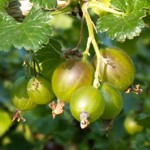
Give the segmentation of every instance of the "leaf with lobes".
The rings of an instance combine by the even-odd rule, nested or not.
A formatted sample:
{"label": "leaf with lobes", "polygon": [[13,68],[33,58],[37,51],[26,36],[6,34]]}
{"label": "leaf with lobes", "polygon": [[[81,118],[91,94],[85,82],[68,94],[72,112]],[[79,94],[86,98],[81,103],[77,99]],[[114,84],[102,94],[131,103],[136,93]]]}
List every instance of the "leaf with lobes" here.
{"label": "leaf with lobes", "polygon": [[50,21],[51,17],[48,13],[44,12],[38,5],[34,5],[33,7],[26,18],[24,19],[22,23],[18,22],[13,18],[6,13],[7,12],[0,11],[0,50],[7,51],[13,46],[19,49],[24,48],[28,50],[33,50],[35,51],[41,48],[43,44],[47,44],[49,40],[49,36],[51,35],[52,29],[48,23]]}
{"label": "leaf with lobes", "polygon": [[126,38],[127,39],[133,39],[134,37],[139,35],[142,29],[145,25],[143,20],[141,19],[146,16],[146,10],[150,9],[150,1],[148,0],[120,0],[111,0],[111,7],[123,13],[122,15],[115,14],[111,14],[109,13],[99,18],[97,22],[97,27],[100,32],[106,32],[108,36],[112,39],[116,39],[118,41],[124,42]]}

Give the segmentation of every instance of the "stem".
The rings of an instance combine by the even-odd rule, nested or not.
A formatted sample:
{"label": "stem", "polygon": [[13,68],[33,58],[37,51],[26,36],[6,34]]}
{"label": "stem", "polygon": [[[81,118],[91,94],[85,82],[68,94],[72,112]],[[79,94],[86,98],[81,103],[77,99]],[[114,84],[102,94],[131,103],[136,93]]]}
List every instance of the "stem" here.
{"label": "stem", "polygon": [[[37,77],[37,72],[40,73],[41,73],[41,71],[38,61],[36,57],[36,55],[33,51],[32,56],[33,66],[34,72],[34,76]],[[37,67],[37,68],[36,69],[36,67]]]}
{"label": "stem", "polygon": [[78,43],[76,47],[77,51],[78,50],[81,44],[83,36],[83,30],[84,20],[84,16],[82,16],[81,21],[80,31],[80,35]]}
{"label": "stem", "polygon": [[66,13],[71,11],[73,9],[69,6],[66,6],[66,7],[58,9],[49,13],[52,15],[56,15]]}
{"label": "stem", "polygon": [[56,15],[64,13],[71,12],[74,7],[78,5],[78,0],[71,0],[70,3],[62,8],[58,9],[49,13],[52,15]]}
{"label": "stem", "polygon": [[86,49],[83,53],[83,60],[86,60],[88,55],[89,56],[90,56],[89,49],[90,49],[91,41],[92,41],[90,37],[88,37],[88,39]]}
{"label": "stem", "polygon": [[23,63],[24,68],[25,72],[25,77],[28,78],[30,77],[31,71],[31,67],[29,63],[31,60],[31,56],[29,52],[25,55],[25,59]]}
{"label": "stem", "polygon": [[38,73],[41,73],[41,69],[37,60],[36,58],[35,62],[38,69]]}
{"label": "stem", "polygon": [[102,59],[103,58],[100,53],[99,50],[99,48],[96,41],[94,34],[94,28],[93,23],[87,10],[88,6],[87,8],[87,3],[84,5],[83,5],[82,9],[85,19],[86,20],[89,34],[87,45],[87,47],[83,54],[84,57],[88,57],[86,56],[89,55],[89,50],[91,42],[93,46],[97,57],[97,61],[96,70],[95,72],[93,86],[96,88],[98,88],[100,84],[99,81],[99,73],[100,63],[100,59]]}
{"label": "stem", "polygon": [[34,52],[33,52],[32,56],[33,66],[34,72],[34,76],[37,77],[36,64],[36,60]]}
{"label": "stem", "polygon": [[96,1],[92,2],[94,1],[90,1],[88,5],[89,8],[95,7],[99,9],[100,10],[107,12],[108,12],[119,15],[123,15],[125,13],[121,12],[120,12],[112,8],[108,7],[101,2]]}
{"label": "stem", "polygon": [[33,66],[34,72],[34,76],[37,77],[36,67],[36,63],[33,59]]}

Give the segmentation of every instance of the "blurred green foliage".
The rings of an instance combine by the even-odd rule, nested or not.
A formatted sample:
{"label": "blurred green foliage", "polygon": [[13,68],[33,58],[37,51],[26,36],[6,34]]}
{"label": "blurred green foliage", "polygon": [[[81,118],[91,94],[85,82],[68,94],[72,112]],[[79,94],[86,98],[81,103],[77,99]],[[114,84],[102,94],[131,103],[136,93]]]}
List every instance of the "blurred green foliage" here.
{"label": "blurred green foliage", "polygon": [[[52,119],[51,111],[49,107],[45,105],[39,106],[22,114],[25,119],[26,117],[26,122],[22,123],[23,122],[12,123],[10,120],[15,110],[14,106],[12,105],[10,96],[12,83],[20,76],[25,73],[22,65],[27,52],[24,50],[13,49],[9,52],[0,52],[0,150],[121,150],[150,150],[150,126],[149,122],[150,118],[150,28],[144,28],[141,35],[132,40],[128,40],[124,43],[120,43],[111,40],[104,34],[99,34],[97,37],[100,41],[101,46],[113,46],[121,48],[131,56],[134,62],[136,70],[135,84],[140,84],[143,90],[143,93],[139,95],[132,94],[123,94],[124,100],[124,107],[121,113],[114,121],[112,128],[111,127],[111,122],[104,122],[99,120],[92,124],[85,130],[80,129],[79,124],[76,120],[74,120],[70,113],[68,104],[66,107],[64,114],[54,119]],[[69,16],[61,16],[61,26],[57,25],[54,31],[54,37],[60,41],[63,49],[75,48],[79,39],[80,27],[80,20],[75,17],[71,17]],[[123,125],[126,116],[131,113],[135,113],[137,121],[144,127],[143,131],[132,136],[127,133]],[[84,23],[83,34],[83,40],[80,47],[81,52],[85,49],[88,35],[87,34],[86,26]],[[59,24],[55,19],[52,24]],[[66,26],[65,22],[69,23]],[[92,47],[91,49],[91,55],[92,53]]]}

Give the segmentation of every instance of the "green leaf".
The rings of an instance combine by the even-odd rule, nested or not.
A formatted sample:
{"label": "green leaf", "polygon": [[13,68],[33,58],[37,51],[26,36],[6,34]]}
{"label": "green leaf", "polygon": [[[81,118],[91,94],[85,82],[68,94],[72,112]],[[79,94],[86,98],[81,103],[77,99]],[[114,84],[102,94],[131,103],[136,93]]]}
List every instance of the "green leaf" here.
{"label": "green leaf", "polygon": [[144,23],[142,19],[141,21],[141,17],[144,15],[143,12],[140,12],[136,14],[130,14],[126,16],[118,16],[111,14],[110,14],[99,19],[97,23],[98,30],[101,32],[107,32],[107,35],[112,39],[117,39],[119,41],[125,41],[126,37],[128,39],[133,39],[133,37],[138,36],[142,30],[140,29],[144,27]]}
{"label": "green leaf", "polygon": [[41,61],[41,63],[46,61],[52,58],[49,58],[53,56],[53,58],[51,59],[56,58],[60,59],[61,49],[62,48],[59,42],[54,39],[50,38],[49,41],[49,43],[45,46],[37,51],[36,54],[39,61],[40,63]]}
{"label": "green leaf", "polygon": [[52,9],[52,8],[56,8],[57,4],[57,0],[31,0],[31,2],[35,3],[33,4],[38,4],[42,7]]}
{"label": "green leaf", "polygon": [[32,49],[33,50],[37,50],[41,48],[43,44],[44,44],[48,43],[49,37],[51,34],[51,28],[48,24],[49,19],[50,21],[51,16],[39,8],[39,6],[34,6],[27,17],[26,17],[22,23],[20,23],[16,21],[6,13],[0,12],[0,50],[8,51],[12,46],[13,46],[20,49],[20,48],[24,48],[28,50]]}
{"label": "green leaf", "polygon": [[49,79],[51,79],[52,74],[56,66],[60,63],[61,63],[62,59],[61,58],[61,48],[62,48],[60,44],[60,43],[53,39],[50,39],[48,45],[47,45],[41,49],[36,52],[37,60],[38,58],[39,63],[41,63],[42,73],[43,75]]}
{"label": "green leaf", "polygon": [[[137,2],[135,4],[135,10],[144,9],[149,9],[150,11],[150,1],[148,0],[144,0],[140,1],[142,0],[137,0]],[[134,3],[134,2],[133,1],[133,3]]]}
{"label": "green leaf", "polygon": [[97,23],[97,27],[100,32],[107,32],[107,34],[111,39],[115,39],[119,41],[125,41],[126,37],[128,39],[133,39],[134,37],[139,35],[141,31],[144,26],[144,22],[143,22],[142,18],[146,16],[146,12],[144,8],[150,8],[150,1],[146,0],[121,0],[123,1],[117,0],[111,0],[112,7],[116,10],[118,10],[125,13],[123,14],[125,15],[109,14],[108,14],[98,19]]}
{"label": "green leaf", "polygon": [[145,127],[150,129],[150,114],[148,113],[143,113],[139,115],[137,119],[138,124],[139,124]]}
{"label": "green leaf", "polygon": [[14,37],[16,37],[16,29],[15,27],[17,26],[17,22],[12,18],[6,14],[4,13],[0,13],[0,50],[4,50],[5,51],[9,50],[12,46]]}
{"label": "green leaf", "polygon": [[148,0],[120,0],[122,1],[118,0],[111,0],[111,3],[114,8],[118,10],[122,11],[126,13],[129,13],[135,11],[139,11],[143,9],[144,8],[150,9],[150,1]]}
{"label": "green leaf", "polygon": [[15,38],[14,45],[15,47],[20,48],[24,47],[26,49],[38,50],[42,45],[48,43],[49,38],[48,37],[51,33],[51,29],[46,22],[48,22],[50,18],[51,17],[47,14],[43,14],[45,13],[37,7],[36,8],[34,7],[28,16],[27,16],[22,24],[18,25],[18,29],[20,29],[17,34],[17,37]]}
{"label": "green leaf", "polygon": [[5,11],[5,9],[8,5],[8,0],[0,0],[0,11]]}

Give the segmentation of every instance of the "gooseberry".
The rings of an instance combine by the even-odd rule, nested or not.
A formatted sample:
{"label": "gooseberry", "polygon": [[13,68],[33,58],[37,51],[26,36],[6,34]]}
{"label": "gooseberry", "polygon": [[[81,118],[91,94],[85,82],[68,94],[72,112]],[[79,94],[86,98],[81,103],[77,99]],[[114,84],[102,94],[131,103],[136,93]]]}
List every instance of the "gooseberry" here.
{"label": "gooseberry", "polygon": [[37,104],[46,104],[50,102],[54,97],[54,96],[50,82],[50,81],[45,78],[41,76],[36,76],[38,77],[32,77],[29,81],[27,86],[27,90],[29,97],[31,97],[33,101]]}
{"label": "gooseberry", "polygon": [[70,102],[70,107],[71,113],[76,120],[80,121],[81,128],[85,128],[89,123],[93,122],[99,118],[102,114],[104,110],[105,104],[102,94],[100,94],[99,90],[95,88],[92,86],[83,86],[75,91],[72,95]]}
{"label": "gooseberry", "polygon": [[124,127],[128,134],[132,135],[136,133],[141,132],[144,128],[144,127],[140,125],[136,122],[134,117],[129,115],[129,116],[126,117],[124,121]]}
{"label": "gooseberry", "polygon": [[103,96],[105,103],[105,108],[103,113],[101,117],[102,119],[106,119],[107,120],[115,118],[121,111],[123,106],[123,99],[121,93],[110,84],[108,83],[102,83],[100,86],[99,91],[100,89],[100,92]]}
{"label": "gooseberry", "polygon": [[[135,70],[134,65],[131,59],[124,51],[116,49],[117,48],[105,48],[107,49],[102,49],[101,48],[100,53],[102,57],[100,60],[99,77],[100,81],[108,82],[112,84],[113,86],[122,91],[126,90],[128,87],[132,85],[134,78],[135,74]],[[97,59],[95,55],[94,60],[94,64],[96,67],[97,61]]]}
{"label": "gooseberry", "polygon": [[28,96],[27,89],[27,85],[29,80],[24,76],[21,77],[15,81],[15,82],[12,87],[11,96],[12,102],[16,108],[22,111],[27,110],[29,110],[35,107],[36,105],[34,101],[33,101],[31,97]]}
{"label": "gooseberry", "polygon": [[92,84],[94,71],[93,67],[89,62],[81,60],[82,59],[69,59],[59,65],[55,70],[52,77],[52,88],[54,92],[58,99],[65,102],[69,102],[72,94],[74,91],[80,87],[87,85],[91,85]]}

